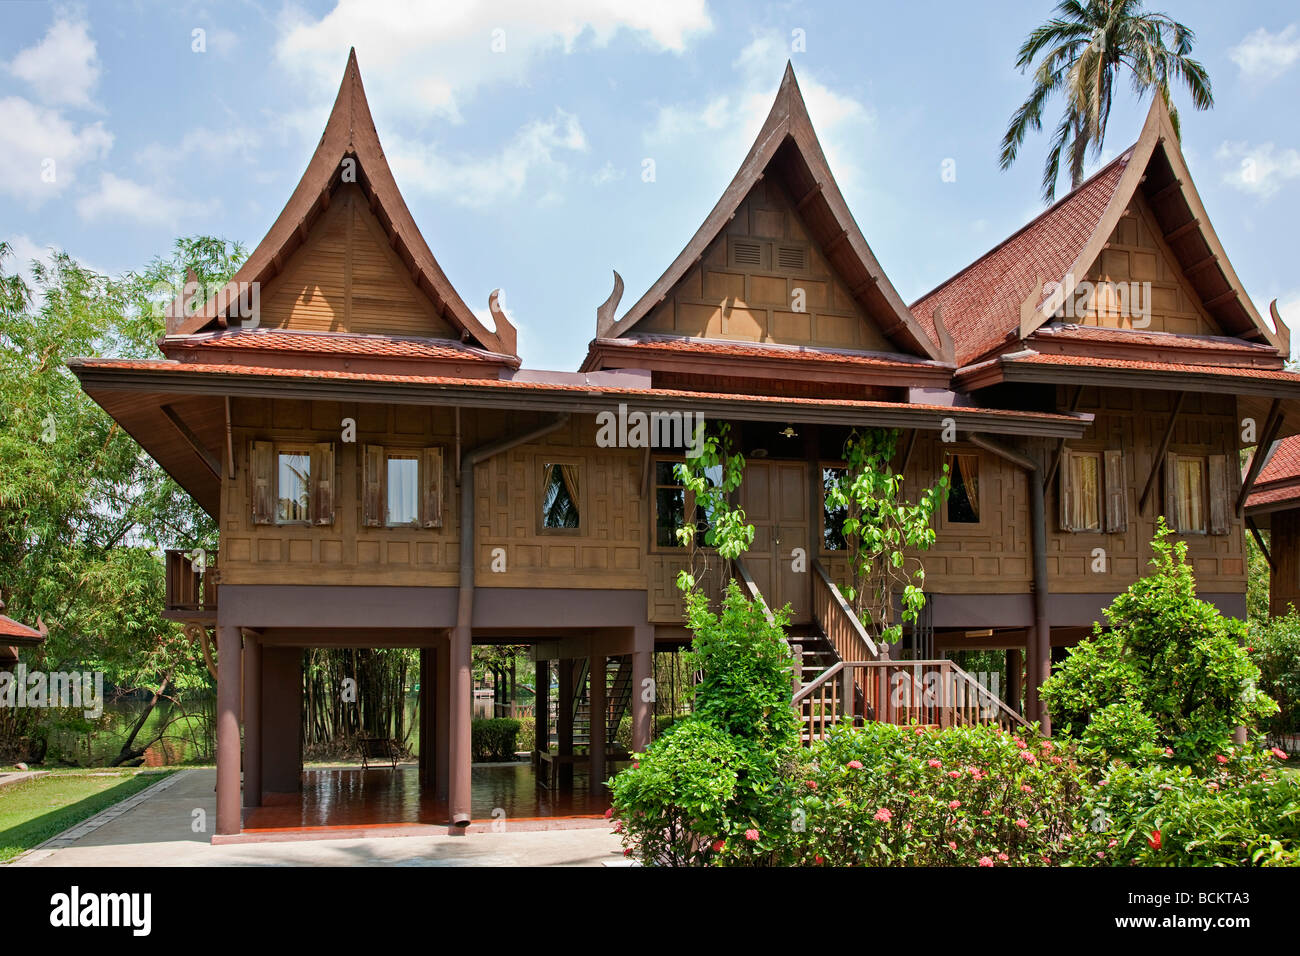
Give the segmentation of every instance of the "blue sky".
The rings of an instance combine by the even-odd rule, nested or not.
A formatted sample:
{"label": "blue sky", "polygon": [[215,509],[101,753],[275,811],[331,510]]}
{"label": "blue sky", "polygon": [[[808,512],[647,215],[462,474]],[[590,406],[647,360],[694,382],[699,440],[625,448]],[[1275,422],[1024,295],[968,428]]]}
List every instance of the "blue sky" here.
{"label": "blue sky", "polygon": [[[1030,84],[1012,65],[1020,40],[1052,10],[1050,2],[752,3],[705,0],[500,0],[490,3],[275,2],[66,4],[9,0],[0,12],[0,156],[0,232],[26,260],[54,246],[107,273],[139,267],[181,235],[209,233],[256,244],[288,198],[320,135],[351,44],[355,45],[373,114],[399,186],[442,268],[472,308],[485,315],[489,291],[503,287],[527,366],[572,369],[580,362],[616,267],[627,281],[624,310],[658,277],[705,217],[745,155],[791,57],[834,173],[868,241],[905,300],[912,301],[1036,215],[1045,135],[1029,141],[1010,173],[997,169],[999,136]],[[1300,123],[1300,9],[1290,2],[1170,2],[1153,4],[1197,31],[1196,53],[1214,78],[1215,110],[1195,114],[1182,93],[1183,145],[1200,193],[1238,273],[1263,313],[1274,296],[1293,328],[1300,322]],[[1147,108],[1124,88],[1112,115],[1103,162],[1135,140]],[[955,162],[955,182],[941,176],[945,159]],[[642,179],[645,159],[654,160],[654,182]],[[41,170],[53,159],[53,183]]]}

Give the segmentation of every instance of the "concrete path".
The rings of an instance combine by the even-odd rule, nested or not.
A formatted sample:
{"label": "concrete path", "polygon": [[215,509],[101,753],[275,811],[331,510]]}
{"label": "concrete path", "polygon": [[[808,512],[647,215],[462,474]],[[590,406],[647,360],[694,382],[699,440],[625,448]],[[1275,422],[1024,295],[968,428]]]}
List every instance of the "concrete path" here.
{"label": "concrete path", "polygon": [[[308,841],[211,846],[208,840],[215,817],[215,770],[199,769],[180,772],[16,859],[9,866],[337,866],[360,865],[427,866],[594,866],[624,863],[619,839],[606,828],[528,832]],[[203,820],[209,832],[192,832],[195,819]]]}
{"label": "concrete path", "polygon": [[13,771],[11,772],[0,772],[0,787],[18,783],[27,780],[46,775],[49,771]]}

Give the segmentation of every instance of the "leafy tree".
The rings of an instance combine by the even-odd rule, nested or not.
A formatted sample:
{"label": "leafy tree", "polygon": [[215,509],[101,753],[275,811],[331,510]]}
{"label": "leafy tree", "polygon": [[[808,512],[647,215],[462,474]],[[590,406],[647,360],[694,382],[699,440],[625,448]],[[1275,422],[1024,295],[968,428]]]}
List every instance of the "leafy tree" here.
{"label": "leafy tree", "polygon": [[[0,584],[11,612],[33,621],[39,615],[50,627],[49,639],[33,657],[45,669],[100,669],[121,690],[145,687],[154,692],[145,717],[169,687],[206,685],[207,677],[177,623],[161,619],[164,587],[161,548],[215,547],[216,525],[140,447],[82,391],[65,362],[80,355],[153,356],[163,328],[162,307],[190,270],[214,284],[226,281],[244,255],[242,248],[217,238],[179,239],[171,255],[154,259],[144,270],[110,278],[83,267],[64,252],[54,252],[50,264],[33,263],[34,288],[4,268],[10,249],[0,245],[0,359],[6,372],[0,379]],[[130,759],[144,750],[134,742],[144,720],[130,732],[120,760]]]}
{"label": "leafy tree", "polygon": [[1172,84],[1182,82],[1198,111],[1214,106],[1210,77],[1202,64],[1190,56],[1196,36],[1188,27],[1164,14],[1144,11],[1142,0],[1062,0],[1056,8],[1056,16],[1032,31],[1022,45],[1015,65],[1024,73],[1034,67],[1032,91],[1011,118],[1001,144],[1001,167],[1011,167],[1028,132],[1041,130],[1046,105],[1059,93],[1065,101],[1060,121],[1053,134],[1042,177],[1042,196],[1051,203],[1063,162],[1068,167],[1073,189],[1082,184],[1086,155],[1100,156],[1112,105],[1116,80],[1127,71],[1133,91],[1140,99],[1150,93],[1160,96],[1169,108],[1176,132],[1180,121],[1172,100]]}
{"label": "leafy tree", "polygon": [[[1116,597],[1104,613],[1110,627],[1095,623],[1093,637],[1078,644],[1042,687],[1041,693],[1052,713],[1055,727],[1071,737],[1085,734],[1091,720],[1112,704],[1147,714],[1155,724],[1158,746],[1171,748],[1179,759],[1194,761],[1229,746],[1236,726],[1251,726],[1276,711],[1276,703],[1255,689],[1260,674],[1242,645],[1246,630],[1244,622],[1224,617],[1214,605],[1196,598],[1193,574],[1186,557],[1186,543],[1169,541],[1171,532],[1160,519],[1152,546],[1154,570]],[[1122,735],[1132,741],[1147,735],[1129,722]],[[1114,740],[1118,734],[1108,729],[1101,737]],[[1115,711],[1108,711],[1108,722],[1114,722]]]}
{"label": "leafy tree", "polygon": [[[898,431],[872,428],[863,432],[854,431],[845,442],[843,454],[847,467],[828,488],[827,505],[844,513],[843,534],[848,550],[851,581],[844,594],[872,637],[892,644],[901,639],[903,622],[915,624],[924,605],[924,569],[919,559],[905,552],[929,550],[937,537],[931,521],[936,510],[946,499],[949,487],[947,464],[935,486],[923,492],[915,504],[903,499],[904,478],[894,467]],[[902,594],[902,621],[894,621],[893,594]]]}
{"label": "leafy tree", "polygon": [[1247,649],[1260,671],[1259,688],[1278,702],[1279,712],[1269,720],[1268,729],[1276,735],[1300,733],[1300,615],[1292,608],[1287,614],[1268,620],[1252,621],[1250,643]]}

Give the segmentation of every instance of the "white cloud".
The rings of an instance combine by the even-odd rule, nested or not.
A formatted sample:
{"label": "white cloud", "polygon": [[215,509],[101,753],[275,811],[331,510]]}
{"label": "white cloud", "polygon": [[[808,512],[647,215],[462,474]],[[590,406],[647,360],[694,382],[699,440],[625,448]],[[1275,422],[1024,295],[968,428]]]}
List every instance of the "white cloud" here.
{"label": "white cloud", "polygon": [[84,20],[73,21],[60,14],[40,42],[19,52],[8,65],[9,72],[30,84],[39,99],[47,104],[85,108],[94,107],[90,96],[98,83],[101,71],[95,43],[89,34],[88,25]]}
{"label": "white cloud", "polygon": [[7,175],[0,177],[0,191],[35,206],[60,194],[76,177],[77,169],[82,163],[100,158],[107,154],[114,140],[100,121],[79,127],[66,119],[61,112],[36,105],[21,97],[10,96],[0,99],[0,154],[4,155]]}
{"label": "white cloud", "polygon": [[1273,79],[1290,69],[1300,58],[1300,28],[1293,24],[1274,34],[1261,27],[1250,34],[1229,51],[1229,56],[1239,67],[1243,76],[1250,79]]}
{"label": "white cloud", "polygon": [[385,111],[426,119],[431,110],[459,122],[462,100],[482,86],[498,82],[522,82],[532,62],[544,53],[573,51],[581,41],[604,47],[619,31],[630,31],[653,50],[682,53],[693,36],[712,28],[705,0],[657,0],[653,4],[620,0],[468,0],[458,3],[411,0],[379,4],[369,0],[342,0],[319,20],[300,8],[290,7],[281,18],[282,35],[276,46],[276,57],[287,70],[304,78],[322,98],[335,92],[348,48],[355,45],[372,101],[385,103]]}
{"label": "white cloud", "polygon": [[1240,190],[1264,198],[1274,195],[1282,188],[1283,181],[1300,177],[1300,153],[1295,149],[1279,149],[1271,142],[1263,143],[1252,147],[1244,142],[1225,142],[1216,150],[1216,157],[1222,162],[1231,163],[1233,167],[1224,173],[1224,182]]}
{"label": "white cloud", "polygon": [[404,190],[421,191],[469,206],[484,206],[500,200],[518,198],[531,177],[544,177],[541,194],[556,198],[550,185],[567,177],[567,168],[559,155],[565,153],[584,153],[588,148],[586,136],[576,116],[557,109],[552,119],[532,121],[520,129],[509,143],[493,156],[448,156],[436,145],[395,136],[387,153],[396,178]]}
{"label": "white cloud", "polygon": [[[650,146],[666,146],[692,140],[710,143],[710,153],[726,166],[733,168],[753,141],[772,105],[776,88],[789,55],[788,39],[777,30],[758,33],[733,62],[734,79],[731,88],[691,104],[671,104],[661,107],[643,139]],[[798,73],[799,86],[826,156],[841,186],[849,184],[857,173],[848,143],[875,124],[875,111],[858,100],[829,88],[804,69]]]}
{"label": "white cloud", "polygon": [[211,204],[188,201],[165,195],[161,191],[109,173],[102,173],[98,190],[79,198],[75,207],[79,215],[87,220],[119,219],[154,225],[171,226],[177,234],[186,232],[185,219],[206,214],[211,211]]}

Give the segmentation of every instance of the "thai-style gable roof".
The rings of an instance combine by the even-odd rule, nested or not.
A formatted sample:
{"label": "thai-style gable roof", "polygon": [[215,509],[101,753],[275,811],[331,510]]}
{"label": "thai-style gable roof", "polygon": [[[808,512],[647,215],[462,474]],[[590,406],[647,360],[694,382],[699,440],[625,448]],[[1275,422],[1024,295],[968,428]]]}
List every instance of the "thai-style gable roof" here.
{"label": "thai-style gable roof", "polygon": [[492,310],[498,328],[489,331],[476,317],[447,278],[419,230],[397,186],[382,148],[367,102],[355,53],[352,49],[332,110],[318,145],[302,177],[279,216],[224,290],[213,295],[192,314],[186,313],[184,293],[168,307],[168,334],[186,335],[225,326],[228,303],[239,301],[239,290],[245,283],[266,283],[284,270],[288,258],[306,242],[311,229],[330,205],[332,195],[346,182],[358,184],[389,242],[421,293],[429,298],[442,319],[460,331],[461,338],[476,348],[516,356],[515,331],[498,308]]}
{"label": "thai-style gable roof", "polygon": [[937,339],[934,317],[937,310],[954,340],[958,365],[970,365],[1002,350],[1016,350],[1046,324],[1054,321],[1063,300],[1098,260],[1120,220],[1136,202],[1147,207],[1157,227],[1160,247],[1170,256],[1204,309],[1225,336],[1260,344],[1287,356],[1291,334],[1275,311],[1276,331],[1260,317],[1221,245],[1193,183],[1165,104],[1156,96],[1137,142],[1021,229],[911,305],[914,316]]}
{"label": "thai-style gable roof", "polygon": [[669,267],[620,320],[609,325],[603,319],[598,328],[598,339],[620,338],[630,332],[682,281],[732,220],[738,208],[765,175],[778,176],[789,193],[809,235],[857,303],[879,324],[881,333],[902,352],[928,359],[941,360],[940,350],[908,310],[872,252],[840,192],[814,130],[791,65],[787,64],[774,104],[741,167],[706,219]]}

